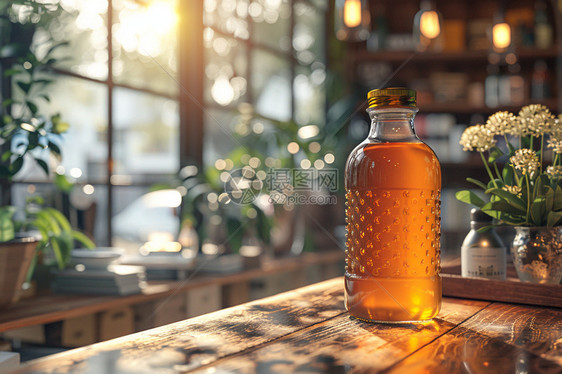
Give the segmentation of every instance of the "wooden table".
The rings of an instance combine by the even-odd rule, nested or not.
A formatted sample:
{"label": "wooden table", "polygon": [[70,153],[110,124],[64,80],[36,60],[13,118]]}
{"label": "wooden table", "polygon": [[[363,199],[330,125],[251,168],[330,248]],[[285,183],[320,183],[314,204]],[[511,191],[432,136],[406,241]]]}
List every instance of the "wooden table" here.
{"label": "wooden table", "polygon": [[264,299],[139,333],[36,360],[20,368],[16,373],[68,373],[169,373],[182,372],[215,373],[237,372],[248,373],[308,373],[312,372],[333,373],[355,372],[364,373],[382,372],[397,373],[562,373],[562,309],[459,299],[445,298],[439,316],[428,324],[411,324],[393,325],[366,323],[350,317],[343,307],[343,279],[337,278]]}

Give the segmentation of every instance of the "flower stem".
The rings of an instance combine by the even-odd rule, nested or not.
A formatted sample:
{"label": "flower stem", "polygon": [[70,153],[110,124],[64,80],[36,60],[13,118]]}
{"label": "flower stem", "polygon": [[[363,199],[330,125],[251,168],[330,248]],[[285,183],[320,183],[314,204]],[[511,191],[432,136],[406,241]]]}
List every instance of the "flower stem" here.
{"label": "flower stem", "polygon": [[527,173],[525,176],[526,180],[527,192],[527,208],[526,223],[530,223],[530,205],[531,201],[530,194],[531,193],[530,188],[529,176]]}
{"label": "flower stem", "polygon": [[544,132],[541,136],[541,140],[540,157],[540,174],[542,174],[543,164],[543,150],[544,136]]}
{"label": "flower stem", "polygon": [[510,144],[508,139],[507,134],[505,134],[503,135],[506,143],[507,151],[508,149],[508,154],[511,154],[511,150],[508,144]]}
{"label": "flower stem", "polygon": [[484,152],[479,152],[481,156],[482,160],[490,178],[493,183],[495,188],[498,188],[497,183],[496,185],[495,179],[490,169],[486,159],[483,153]]}
{"label": "flower stem", "polygon": [[497,166],[496,162],[493,162],[493,165],[497,176],[499,180],[503,182],[503,179],[501,174]]}

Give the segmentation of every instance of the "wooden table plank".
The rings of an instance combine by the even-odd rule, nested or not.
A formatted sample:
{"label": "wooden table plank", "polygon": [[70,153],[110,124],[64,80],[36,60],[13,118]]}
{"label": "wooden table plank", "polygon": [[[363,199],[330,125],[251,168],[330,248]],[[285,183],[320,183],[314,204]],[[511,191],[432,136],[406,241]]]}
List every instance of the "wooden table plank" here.
{"label": "wooden table plank", "polygon": [[325,322],[294,333],[265,346],[232,357],[228,357],[196,371],[203,373],[207,371],[247,373],[264,372],[273,373],[320,372],[376,372],[390,366],[451,330],[463,321],[486,307],[489,303],[485,302],[448,299],[443,301],[443,309],[435,320],[426,324],[402,324],[398,325],[367,323],[351,317],[346,313]]}
{"label": "wooden table plank", "polygon": [[184,370],[196,368],[214,361],[220,358],[264,344],[294,332],[346,313],[343,304],[343,278],[335,279],[236,307],[226,309],[169,325],[90,346],[54,355],[32,362],[15,373],[29,373],[35,370],[46,373],[82,372],[88,370],[88,365],[94,365],[98,362],[114,361],[118,350],[119,360],[118,365],[123,365],[133,373],[153,372],[162,365],[180,367]]}
{"label": "wooden table plank", "polygon": [[408,357],[388,371],[392,373],[415,372],[442,372],[447,373],[458,372],[483,373],[560,373],[562,369],[562,310],[525,306],[494,303],[447,334]]}
{"label": "wooden table plank", "polygon": [[470,300],[445,298],[440,315],[430,323],[393,325],[362,322],[349,316],[343,307],[343,279],[337,278],[332,280],[159,328],[37,360],[22,367],[14,373],[109,373],[114,372],[143,373],[196,372],[201,373],[237,372],[241,373],[344,372],[370,373],[377,372],[408,373],[429,372],[434,373],[469,372],[473,373],[534,372],[562,372],[562,310],[558,309]]}

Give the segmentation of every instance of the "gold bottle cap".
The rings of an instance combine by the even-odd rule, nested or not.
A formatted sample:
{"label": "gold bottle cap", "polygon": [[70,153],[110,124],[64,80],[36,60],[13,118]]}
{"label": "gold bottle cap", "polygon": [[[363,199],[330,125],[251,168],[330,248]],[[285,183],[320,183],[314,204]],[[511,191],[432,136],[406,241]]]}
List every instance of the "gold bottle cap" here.
{"label": "gold bottle cap", "polygon": [[411,89],[399,87],[398,88],[372,89],[368,94],[368,108],[394,107],[416,107],[416,91]]}

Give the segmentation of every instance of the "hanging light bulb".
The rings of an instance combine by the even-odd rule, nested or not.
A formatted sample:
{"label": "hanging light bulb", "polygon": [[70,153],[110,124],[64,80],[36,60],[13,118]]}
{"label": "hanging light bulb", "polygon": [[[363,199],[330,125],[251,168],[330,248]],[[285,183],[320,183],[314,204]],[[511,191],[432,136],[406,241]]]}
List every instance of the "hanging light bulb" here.
{"label": "hanging light bulb", "polygon": [[500,22],[502,23],[497,23],[493,26],[492,31],[492,39],[494,48],[498,51],[504,50],[510,46],[511,42],[511,27],[506,22]]}
{"label": "hanging light bulb", "polygon": [[361,23],[361,0],[346,0],[344,4],[343,14],[344,22],[345,26],[351,28],[359,26]]}
{"label": "hanging light bulb", "polygon": [[429,11],[425,11],[421,14],[420,25],[420,31],[423,36],[429,39],[434,39],[439,36],[440,32],[440,28],[439,17],[436,11],[432,10],[427,10]]}
{"label": "hanging light bulb", "polygon": [[368,7],[368,0],[336,0],[335,9],[335,24],[336,36],[339,40],[350,41],[362,41],[368,39],[370,32],[370,13]]}
{"label": "hanging light bulb", "polygon": [[414,16],[414,34],[415,38],[418,42],[421,49],[425,49],[431,41],[437,38],[441,32],[441,17],[438,11],[434,7],[431,1],[424,0],[421,3],[419,12]]}

